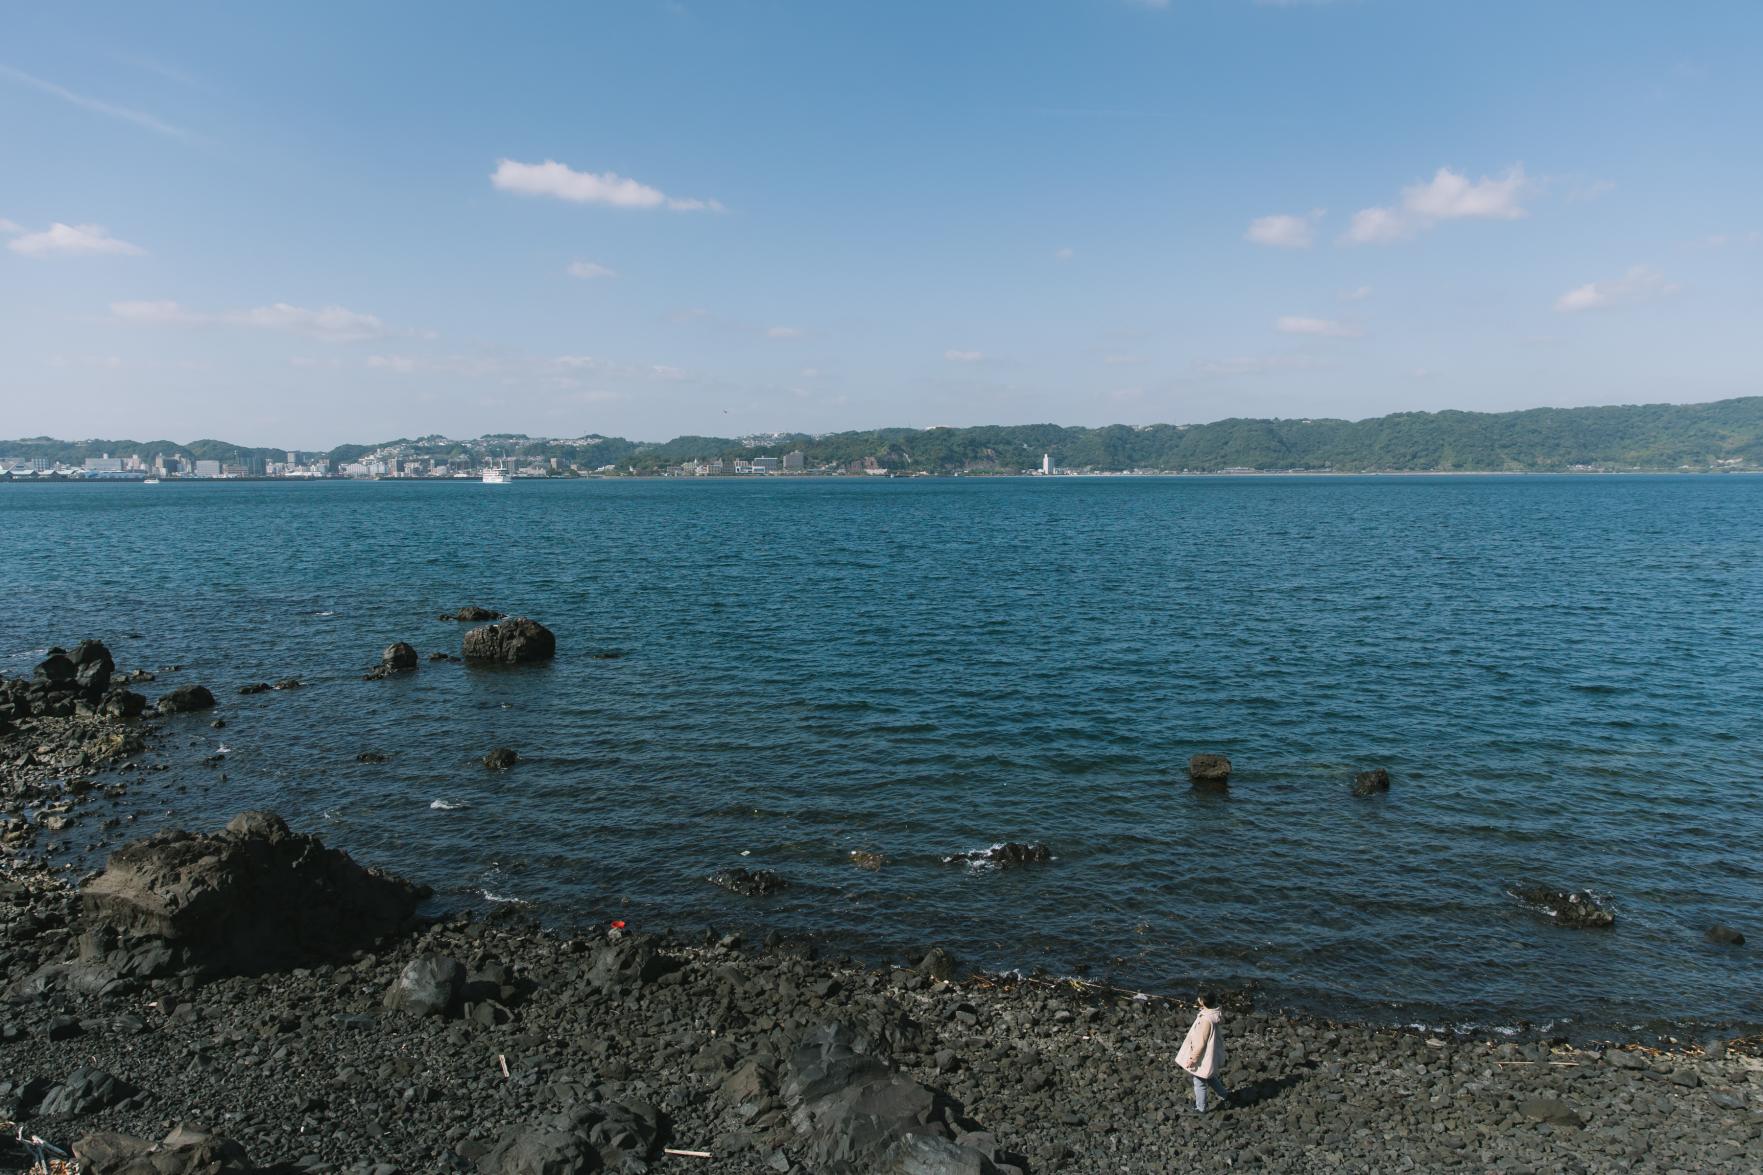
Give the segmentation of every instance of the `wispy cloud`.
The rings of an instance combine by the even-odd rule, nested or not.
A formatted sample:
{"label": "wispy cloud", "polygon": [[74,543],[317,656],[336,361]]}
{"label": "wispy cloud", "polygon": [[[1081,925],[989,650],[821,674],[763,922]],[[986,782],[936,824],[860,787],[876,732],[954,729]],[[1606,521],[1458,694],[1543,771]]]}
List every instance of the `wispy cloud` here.
{"label": "wispy cloud", "polygon": [[81,94],[8,65],[0,64],[0,77],[57,98],[72,105],[113,118],[129,122],[168,136],[186,138],[190,136],[190,132],[144,112],[120,106]]}
{"label": "wispy cloud", "polygon": [[582,279],[614,278],[618,276],[618,272],[600,263],[584,260],[577,260],[570,263],[566,272],[571,276]]}
{"label": "wispy cloud", "polygon": [[1359,336],[1361,332],[1359,328],[1339,321],[1307,316],[1289,315],[1279,317],[1275,323],[1275,328],[1279,333],[1342,338]]}
{"label": "wispy cloud", "polygon": [[985,357],[983,352],[975,350],[969,350],[949,349],[944,352],[944,359],[949,362],[960,363],[976,363],[982,361]]}
{"label": "wispy cloud", "polygon": [[1308,248],[1313,242],[1313,230],[1324,214],[1323,209],[1314,209],[1305,215],[1276,214],[1259,217],[1251,221],[1245,233],[1245,239],[1264,246],[1284,248]]}
{"label": "wispy cloud", "polygon": [[1262,375],[1290,371],[1311,370],[1328,366],[1326,362],[1315,357],[1297,354],[1240,357],[1217,360],[1199,360],[1194,363],[1196,375],[1217,377],[1223,376]]}
{"label": "wispy cloud", "polygon": [[1062,247],[1055,250],[1054,255],[1055,259],[1062,261],[1068,261],[1074,258],[1076,254],[1074,249],[1070,247]]}
{"label": "wispy cloud", "polygon": [[1370,298],[1374,292],[1372,287],[1368,285],[1362,285],[1355,288],[1340,292],[1339,299],[1344,302],[1359,302]]}
{"label": "wispy cloud", "polygon": [[426,333],[391,328],[375,315],[357,312],[338,306],[310,309],[283,303],[254,308],[230,310],[210,313],[191,310],[175,300],[114,302],[110,308],[114,319],[138,325],[187,327],[216,326],[248,328],[296,334],[328,342],[354,342],[399,336],[422,335]]}
{"label": "wispy cloud", "polygon": [[531,196],[545,196],[572,202],[636,209],[666,208],[675,211],[722,211],[722,205],[716,200],[672,197],[658,189],[610,171],[599,173],[580,171],[553,160],[534,165],[503,158],[491,176],[492,185],[500,190]]}
{"label": "wispy cloud", "polygon": [[1659,272],[1647,266],[1634,266],[1621,278],[1584,284],[1560,296],[1554,304],[1558,312],[1570,313],[1654,301],[1674,295],[1682,288],[1679,284],[1668,280]]}
{"label": "wispy cloud", "polygon": [[1444,221],[1463,219],[1515,220],[1528,215],[1521,202],[1530,184],[1521,165],[1515,166],[1502,177],[1471,181],[1466,175],[1442,166],[1430,181],[1404,187],[1397,205],[1365,208],[1355,213],[1342,241],[1351,244],[1384,244],[1411,238]]}
{"label": "wispy cloud", "polygon": [[139,246],[111,236],[103,226],[90,224],[72,225],[57,222],[41,232],[27,233],[19,226],[7,221],[0,221],[0,233],[22,233],[9,241],[7,247],[17,253],[33,256],[68,255],[140,255],[147,252]]}

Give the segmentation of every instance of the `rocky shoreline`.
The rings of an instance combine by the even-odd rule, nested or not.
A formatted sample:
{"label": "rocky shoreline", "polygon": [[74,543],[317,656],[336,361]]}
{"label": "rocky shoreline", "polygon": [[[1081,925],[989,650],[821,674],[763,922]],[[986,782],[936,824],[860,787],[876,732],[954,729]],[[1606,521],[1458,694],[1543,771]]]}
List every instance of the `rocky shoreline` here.
{"label": "rocky shoreline", "polygon": [[[35,856],[39,838],[132,777],[144,737],[141,720],[105,710],[118,687],[81,667],[107,660],[88,649],[72,675],[0,721],[0,800],[6,805],[5,868],[0,870],[0,1119],[80,1156],[87,1175],[300,1171],[377,1175],[445,1171],[516,1175],[608,1169],[756,1172],[1155,1172],[1173,1170],[1751,1171],[1763,1166],[1763,1063],[1757,1038],[1659,1050],[1631,1044],[1508,1040],[1364,1026],[1236,1008],[1227,1013],[1229,1109],[1198,1117],[1174,1054],[1193,1012],[1186,1003],[1083,983],[970,974],[940,949],[899,967],[820,957],[812,943],[715,934],[656,938],[615,925],[568,936],[511,918],[419,917],[420,888],[363,868],[265,814],[242,816],[218,834],[161,834],[116,851],[107,870],[77,889]],[[0,1142],[0,1171],[26,1171],[29,1151]]]}

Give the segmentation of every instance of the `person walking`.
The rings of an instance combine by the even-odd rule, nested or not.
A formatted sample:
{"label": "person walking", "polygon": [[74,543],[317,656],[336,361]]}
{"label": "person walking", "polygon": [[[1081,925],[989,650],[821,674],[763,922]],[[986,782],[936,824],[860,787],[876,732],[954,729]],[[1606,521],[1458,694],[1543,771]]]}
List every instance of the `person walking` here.
{"label": "person walking", "polygon": [[1220,1028],[1222,1014],[1217,996],[1209,990],[1198,993],[1199,1010],[1177,1056],[1177,1063],[1192,1076],[1196,1111],[1204,1115],[1208,1110],[1208,1092],[1214,1093],[1221,1105],[1229,1103],[1230,1097],[1219,1076],[1225,1063],[1225,1050]]}

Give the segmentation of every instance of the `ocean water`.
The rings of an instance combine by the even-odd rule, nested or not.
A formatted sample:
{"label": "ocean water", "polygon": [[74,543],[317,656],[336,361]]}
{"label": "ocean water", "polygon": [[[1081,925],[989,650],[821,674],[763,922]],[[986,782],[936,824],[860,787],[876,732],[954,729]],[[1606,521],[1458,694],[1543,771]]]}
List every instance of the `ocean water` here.
{"label": "ocean water", "polygon": [[[438,909],[512,904],[554,923],[777,929],[877,960],[943,943],[969,965],[1080,974],[1151,991],[1184,991],[1197,981],[1255,985],[1263,1003],[1373,1019],[1453,1024],[1644,1025],[1666,1020],[1763,1023],[1757,946],[1717,949],[1701,936],[1718,919],[1763,939],[1763,480],[1728,476],[704,481],[0,486],[0,671],[22,674],[49,644],[100,636],[125,668],[183,665],[142,690],[199,680],[216,690],[226,727],[175,719],[155,754],[171,770],[135,778],[130,829],[216,826],[238,810],[267,806],[356,854],[434,886]],[[559,635],[554,663],[511,671],[435,662],[391,681],[360,680],[390,641],[457,652],[464,627],[435,618],[470,602],[540,619]],[[1596,890],[1618,911],[1609,932],[1564,930],[1507,894],[1522,881]],[[1013,870],[975,869],[943,858],[1006,840],[1045,841],[1057,859]],[[777,869],[793,884],[770,899],[737,898],[705,880],[730,866]],[[1227,797],[1190,790],[1184,762],[1202,750],[1229,753],[1237,768]],[[1387,797],[1350,799],[1351,774],[1382,765],[1395,780]],[[238,685],[293,675],[309,688],[240,698]],[[478,759],[501,743],[521,751],[516,769],[491,774]],[[83,865],[96,822],[85,822],[63,848]],[[877,872],[852,867],[853,849],[886,854]]]}

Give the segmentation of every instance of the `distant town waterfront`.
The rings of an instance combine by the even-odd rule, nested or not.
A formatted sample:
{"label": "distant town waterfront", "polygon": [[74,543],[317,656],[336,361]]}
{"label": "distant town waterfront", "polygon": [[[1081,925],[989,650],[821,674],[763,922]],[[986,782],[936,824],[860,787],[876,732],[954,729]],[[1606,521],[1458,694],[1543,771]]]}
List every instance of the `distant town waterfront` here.
{"label": "distant town waterfront", "polygon": [[[214,689],[226,727],[173,723],[158,755],[170,767],[129,790],[130,836],[169,822],[211,828],[242,808],[267,807],[360,856],[437,885],[439,908],[519,906],[552,921],[775,927],[874,956],[944,944],[970,965],[1076,974],[1165,991],[1205,978],[1259,988],[1266,1000],[1374,1018],[1493,1024],[1753,1020],[1763,989],[1745,957],[1704,941],[1709,924],[1763,928],[1763,875],[1733,848],[1763,838],[1753,791],[1762,750],[1751,702],[1763,692],[1749,619],[1763,612],[1763,481],[1725,477],[1336,478],[1052,480],[830,479],[555,481],[444,492],[424,482],[218,483],[202,494],[47,485],[0,493],[0,527],[19,556],[0,564],[3,671],[27,674],[48,645],[96,636],[160,690],[195,681]],[[558,634],[551,665],[498,673],[425,657],[458,650],[462,625],[435,619],[470,603],[541,620]],[[1594,892],[1616,912],[1609,930],[1567,930],[1512,895],[1530,884]],[[737,897],[705,879],[733,866],[774,870],[790,884],[767,898]],[[1004,841],[1046,844],[1052,860],[1006,869],[976,867],[964,856]],[[1202,751],[1234,760],[1228,793],[1195,792],[1183,767]],[[408,641],[426,658],[413,673],[361,680],[391,642]],[[1386,795],[1352,797],[1354,774],[1382,767],[1392,779]],[[240,687],[286,678],[307,688],[241,696]],[[498,745],[519,751],[507,773],[481,766]]]}

